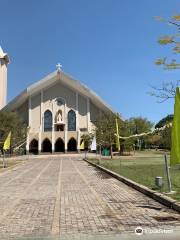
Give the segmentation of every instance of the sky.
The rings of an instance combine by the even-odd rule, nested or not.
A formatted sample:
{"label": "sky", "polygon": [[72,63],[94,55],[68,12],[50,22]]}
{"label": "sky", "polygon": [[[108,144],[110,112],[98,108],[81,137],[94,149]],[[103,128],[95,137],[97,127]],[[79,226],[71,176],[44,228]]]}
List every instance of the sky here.
{"label": "sky", "polygon": [[1,15],[0,26],[0,44],[5,52],[9,54],[11,61],[8,67],[8,102],[31,84],[41,79],[50,73],[56,70],[56,64],[60,62],[63,67],[63,71],[85,84],[105,100],[115,111],[120,113],[124,119],[140,116],[147,118],[155,123],[168,114],[173,113],[174,99],[161,103],[157,103],[157,99],[148,94],[151,90],[151,86],[160,86],[163,81],[175,81],[179,79],[179,71],[167,71],[155,65],[154,62],[157,58],[166,56],[173,57],[168,47],[160,46],[157,42],[158,38],[168,34],[175,33],[175,28],[155,20],[155,16],[161,16],[166,18],[180,13],[180,1],[172,0],[60,0],[5,0],[0,0]]}

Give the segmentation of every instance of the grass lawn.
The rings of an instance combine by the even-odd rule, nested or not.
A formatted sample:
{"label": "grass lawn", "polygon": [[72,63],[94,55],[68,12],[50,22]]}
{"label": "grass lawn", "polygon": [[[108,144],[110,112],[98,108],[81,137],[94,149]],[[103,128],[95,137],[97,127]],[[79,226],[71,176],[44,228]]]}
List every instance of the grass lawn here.
{"label": "grass lawn", "polygon": [[[99,165],[101,165],[115,172],[136,182],[155,190],[158,190],[155,184],[155,176],[163,176],[164,185],[161,192],[168,192],[167,178],[165,169],[164,158],[163,153],[156,151],[144,151],[135,153],[135,155],[131,156],[125,156],[117,157],[111,160],[110,158],[102,158]],[[176,194],[170,195],[173,198],[180,201],[180,166],[170,168],[173,191],[176,191]],[[97,159],[88,159],[90,160],[99,164],[99,162]],[[168,157],[169,160],[169,154]]]}

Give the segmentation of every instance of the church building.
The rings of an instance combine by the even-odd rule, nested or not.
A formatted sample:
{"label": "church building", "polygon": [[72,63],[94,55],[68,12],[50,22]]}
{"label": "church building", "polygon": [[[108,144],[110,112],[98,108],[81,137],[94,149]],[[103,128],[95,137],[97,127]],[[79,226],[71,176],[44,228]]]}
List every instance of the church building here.
{"label": "church building", "polygon": [[31,85],[16,97],[3,108],[3,111],[15,111],[22,117],[28,126],[28,130],[26,146],[26,151],[29,152],[39,153],[44,152],[59,152],[80,151],[81,135],[93,132],[95,126],[94,124],[98,116],[99,116],[103,113],[111,113],[112,110],[98,95],[83,84],[61,71],[60,66],[58,66],[59,68],[39,81]]}

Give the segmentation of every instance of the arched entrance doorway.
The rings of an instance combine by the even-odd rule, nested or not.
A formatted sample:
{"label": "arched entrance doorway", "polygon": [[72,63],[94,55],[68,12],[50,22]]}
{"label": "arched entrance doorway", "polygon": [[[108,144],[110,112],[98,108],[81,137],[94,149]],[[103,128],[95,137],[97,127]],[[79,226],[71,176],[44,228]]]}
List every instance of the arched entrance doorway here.
{"label": "arched entrance doorway", "polygon": [[71,138],[68,143],[68,144],[67,148],[68,146],[68,151],[77,151],[77,143],[75,139],[73,138]]}
{"label": "arched entrance doorway", "polygon": [[61,138],[58,138],[55,143],[55,152],[64,152],[65,151],[65,147],[64,142]]}
{"label": "arched entrance doorway", "polygon": [[46,140],[45,138],[42,144],[42,152],[52,152],[52,145],[50,140],[46,138]]}
{"label": "arched entrance doorway", "polygon": [[29,147],[29,152],[34,154],[38,154],[38,140],[34,139],[30,142]]}

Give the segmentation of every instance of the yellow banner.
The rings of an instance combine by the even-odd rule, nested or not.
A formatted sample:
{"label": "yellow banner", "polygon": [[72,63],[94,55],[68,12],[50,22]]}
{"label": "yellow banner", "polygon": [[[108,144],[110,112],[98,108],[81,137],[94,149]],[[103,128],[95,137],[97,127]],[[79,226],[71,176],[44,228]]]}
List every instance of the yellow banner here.
{"label": "yellow banner", "polygon": [[174,115],[172,131],[172,145],[171,150],[170,165],[173,165],[180,164],[180,88],[177,88],[176,93],[174,109]]}
{"label": "yellow banner", "polygon": [[11,131],[10,131],[5,141],[3,146],[3,150],[9,150],[10,149],[11,137]]}
{"label": "yellow banner", "polygon": [[83,139],[80,145],[80,150],[84,150],[85,146],[84,141]]}

